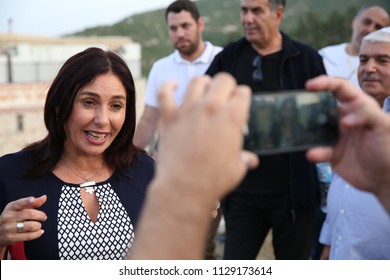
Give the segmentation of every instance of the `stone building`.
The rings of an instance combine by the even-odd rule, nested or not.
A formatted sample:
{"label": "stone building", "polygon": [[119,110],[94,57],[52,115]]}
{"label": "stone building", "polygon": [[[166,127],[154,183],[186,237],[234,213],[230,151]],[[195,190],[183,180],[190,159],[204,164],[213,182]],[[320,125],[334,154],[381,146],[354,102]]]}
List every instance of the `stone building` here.
{"label": "stone building", "polygon": [[132,41],[129,37],[121,36],[87,37],[69,37],[59,38],[18,35],[12,33],[8,34],[0,33],[0,83],[41,82],[51,81],[65,60],[74,54],[87,48],[94,46],[112,50],[116,52],[122,56],[130,68],[135,79],[141,77],[141,45]]}
{"label": "stone building", "polygon": [[43,109],[47,91],[51,82],[64,62],[72,55],[89,47],[94,46],[112,50],[120,54],[129,66],[135,80],[137,95],[137,118],[141,115],[143,108],[143,98],[145,87],[145,80],[141,76],[141,48],[139,44],[132,42],[130,38],[116,36],[112,37],[58,38],[23,36],[12,34],[0,34],[0,152],[0,156],[20,149],[29,143],[42,139],[47,133],[43,119]]}

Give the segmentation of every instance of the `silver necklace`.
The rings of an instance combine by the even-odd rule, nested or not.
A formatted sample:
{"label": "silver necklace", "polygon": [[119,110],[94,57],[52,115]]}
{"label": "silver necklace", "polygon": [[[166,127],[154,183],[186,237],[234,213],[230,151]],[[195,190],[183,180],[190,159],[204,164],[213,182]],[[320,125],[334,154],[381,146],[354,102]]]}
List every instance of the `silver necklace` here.
{"label": "silver necklace", "polygon": [[80,173],[74,168],[61,156],[61,157],[65,164],[76,176],[80,177],[83,181],[83,183],[79,184],[80,188],[85,188],[85,191],[88,193],[92,195],[95,191],[93,187],[94,186],[96,185],[95,181],[91,181],[102,172],[104,166],[104,162],[103,160],[102,164],[95,174],[93,174],[93,176],[89,178],[87,176]]}

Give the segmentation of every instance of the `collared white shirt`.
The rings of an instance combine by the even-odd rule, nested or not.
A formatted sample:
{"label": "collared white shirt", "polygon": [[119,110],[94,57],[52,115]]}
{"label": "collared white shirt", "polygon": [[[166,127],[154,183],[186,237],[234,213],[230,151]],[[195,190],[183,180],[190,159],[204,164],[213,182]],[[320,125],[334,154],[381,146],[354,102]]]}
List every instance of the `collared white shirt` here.
{"label": "collared white shirt", "polygon": [[356,189],[342,178],[335,173],[328,192],[327,209],[327,215],[321,231],[320,239],[320,243],[331,246],[329,259],[344,260],[367,260],[390,259],[390,219],[387,212],[374,194]]}
{"label": "collared white shirt", "polygon": [[[327,215],[322,227],[320,238],[320,243],[328,245],[331,247],[329,259],[346,259],[350,260],[359,259],[365,260],[390,259],[390,219],[388,213],[374,194],[359,190],[351,185],[338,175],[334,174],[329,190],[327,200]],[[385,99],[384,108],[385,112],[390,112],[390,97]]]}
{"label": "collared white shirt", "polygon": [[158,108],[157,94],[160,87],[164,82],[171,81],[176,81],[177,87],[174,94],[174,98],[177,106],[179,106],[183,103],[187,85],[192,78],[200,76],[204,74],[210,65],[214,58],[222,49],[221,47],[215,46],[209,42],[205,42],[206,47],[201,56],[192,62],[187,61],[182,58],[177,50],[168,56],[160,59],[154,63],[148,77],[145,99],[145,104],[154,108]]}

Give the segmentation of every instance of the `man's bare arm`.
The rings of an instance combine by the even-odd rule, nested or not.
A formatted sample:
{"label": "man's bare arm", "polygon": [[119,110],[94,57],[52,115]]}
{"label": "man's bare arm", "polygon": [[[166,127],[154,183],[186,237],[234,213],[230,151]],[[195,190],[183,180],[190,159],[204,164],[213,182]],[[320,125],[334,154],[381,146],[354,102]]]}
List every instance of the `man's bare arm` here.
{"label": "man's bare arm", "polygon": [[139,122],[136,130],[133,142],[134,144],[135,145],[144,149],[149,145],[153,137],[156,130],[158,120],[159,116],[159,112],[158,108],[155,108],[145,105],[145,109]]}

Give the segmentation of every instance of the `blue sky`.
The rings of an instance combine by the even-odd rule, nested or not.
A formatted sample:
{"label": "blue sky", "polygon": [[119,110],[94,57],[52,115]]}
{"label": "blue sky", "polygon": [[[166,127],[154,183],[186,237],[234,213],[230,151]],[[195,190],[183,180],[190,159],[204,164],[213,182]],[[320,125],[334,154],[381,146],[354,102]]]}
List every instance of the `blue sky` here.
{"label": "blue sky", "polygon": [[130,15],[155,9],[164,8],[174,0],[0,0],[0,33],[8,32],[8,21],[12,17],[12,32],[20,34],[51,36],[59,36],[82,30],[86,28],[101,25],[113,24]]}

